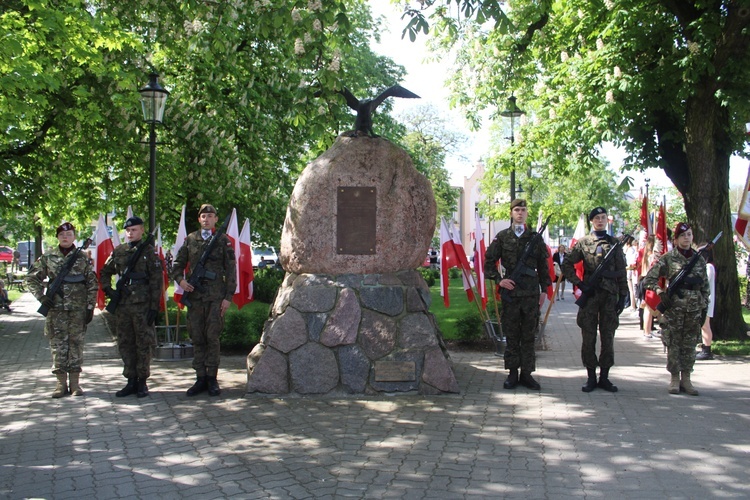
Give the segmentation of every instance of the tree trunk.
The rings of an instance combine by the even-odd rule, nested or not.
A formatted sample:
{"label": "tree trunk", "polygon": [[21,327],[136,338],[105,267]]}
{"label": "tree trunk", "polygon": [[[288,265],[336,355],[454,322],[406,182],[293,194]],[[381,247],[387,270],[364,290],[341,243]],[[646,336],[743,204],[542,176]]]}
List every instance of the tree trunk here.
{"label": "tree trunk", "polygon": [[686,133],[685,152],[688,181],[682,190],[688,222],[692,225],[696,243],[706,242],[714,238],[719,231],[723,231],[723,235],[714,248],[713,253],[716,272],[716,298],[714,315],[712,323],[715,339],[732,339],[745,338],[747,328],[742,315],[736,257],[734,251],[733,232],[729,202],[729,153],[726,146],[729,142],[727,134],[729,119],[727,111],[716,102],[711,85],[705,85],[704,90],[687,101],[685,129]]}

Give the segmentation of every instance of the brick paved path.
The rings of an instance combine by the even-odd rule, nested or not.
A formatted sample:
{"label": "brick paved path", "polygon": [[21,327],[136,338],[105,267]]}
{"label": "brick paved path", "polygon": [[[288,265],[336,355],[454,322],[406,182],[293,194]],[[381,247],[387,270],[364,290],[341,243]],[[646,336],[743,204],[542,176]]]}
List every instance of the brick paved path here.
{"label": "brick paved path", "polygon": [[749,498],[750,486],[746,471],[750,463],[750,370],[747,358],[729,358],[697,363],[694,379],[701,396],[668,396],[664,354],[658,340],[642,341],[635,318],[624,312],[616,340],[616,364],[610,375],[621,392],[580,392],[586,375],[580,364],[580,346],[573,301],[557,302],[547,329],[549,349],[539,353],[537,377],[542,386],[541,392],[501,389],[505,373],[498,358],[486,353],[453,354],[461,395],[434,397],[409,396],[345,399],[245,397],[244,357],[223,357],[220,378],[224,392],[219,398],[184,396],[193,379],[189,361],[154,362],[150,398],[115,398],[112,394],[122,386],[121,365],[101,317],[97,315],[87,334],[85,370],[82,376],[83,397],[49,398],[54,385],[48,347],[36,303],[28,294],[15,303],[13,315],[0,314],[0,498],[337,498]]}

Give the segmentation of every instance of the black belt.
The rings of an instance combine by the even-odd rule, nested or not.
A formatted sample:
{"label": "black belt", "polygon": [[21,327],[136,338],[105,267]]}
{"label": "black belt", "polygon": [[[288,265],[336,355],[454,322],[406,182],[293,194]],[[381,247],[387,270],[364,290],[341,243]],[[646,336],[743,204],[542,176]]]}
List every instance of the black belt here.
{"label": "black belt", "polygon": [[65,283],[71,284],[80,283],[84,283],[85,279],[84,275],[69,275],[64,277],[62,281]]}

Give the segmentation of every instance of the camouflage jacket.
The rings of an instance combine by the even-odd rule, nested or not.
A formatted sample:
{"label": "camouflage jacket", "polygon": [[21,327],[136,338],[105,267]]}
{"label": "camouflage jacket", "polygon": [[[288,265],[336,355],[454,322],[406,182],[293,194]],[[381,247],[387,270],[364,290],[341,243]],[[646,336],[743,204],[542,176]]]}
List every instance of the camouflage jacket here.
{"label": "camouflage jacket", "polygon": [[[515,268],[528,243],[537,233],[526,229],[519,238],[510,227],[499,232],[486,251],[484,268],[487,279],[499,281],[501,277],[497,267],[498,260],[506,271],[505,277],[509,276]],[[510,293],[511,297],[537,296],[551,284],[549,273],[547,249],[543,242],[539,241],[531,254],[524,263],[524,270],[514,289]]]}
{"label": "camouflage jacket", "polygon": [[[199,300],[212,301],[225,299],[231,302],[236,289],[236,267],[234,250],[231,242],[227,235],[222,233],[219,240],[205,263],[206,270],[217,274],[214,280],[204,279],[201,284],[205,287],[204,293],[196,290],[190,294],[190,298]],[[183,277],[189,279],[191,271],[198,263],[208,242],[203,240],[199,230],[188,235],[183,246],[179,250],[174,260],[170,278],[179,283]]]}
{"label": "camouflage jacket", "polygon": [[[149,309],[158,311],[163,282],[162,267],[153,245],[149,244],[143,251],[139,259],[134,264],[128,279],[123,288],[124,292],[118,305],[133,304],[147,304]],[[112,289],[112,277],[117,274],[122,275],[132,255],[138,250],[138,246],[132,246],[128,243],[117,246],[109,257],[101,270],[100,277],[101,286],[105,293]]]}
{"label": "camouflage jacket", "polygon": [[[680,292],[671,296],[672,304],[670,310],[679,308],[684,311],[692,311],[703,310],[708,306],[710,289],[707,276],[705,259],[700,257],[684,282],[685,286],[681,287]],[[661,256],[649,271],[643,281],[645,288],[658,292],[664,291],[659,285],[659,278],[663,277],[667,278],[667,288],[672,280],[687,263],[689,259],[684,257],[676,248]]]}
{"label": "camouflage jacket", "polygon": [[[576,286],[581,281],[576,274],[574,265],[579,262],[583,262],[584,274],[583,282],[592,275],[609,251],[617,242],[615,238],[606,234],[600,238],[593,232],[577,241],[575,245],[564,260],[562,266],[562,271],[566,279]],[[618,295],[628,295],[626,264],[624,251],[617,252],[600,275],[601,277],[596,285],[596,288]]]}
{"label": "camouflage jacket", "polygon": [[[57,294],[53,297],[54,303],[53,310],[63,310],[67,311],[87,308],[92,310],[95,306],[98,287],[95,271],[85,253],[80,252],[73,267],[66,277],[61,288],[63,295]],[[26,279],[29,289],[37,300],[41,300],[45,293],[44,284],[46,278],[51,285],[63,267],[65,260],[73,255],[71,251],[66,258],[57,245],[37,260],[29,271]]]}

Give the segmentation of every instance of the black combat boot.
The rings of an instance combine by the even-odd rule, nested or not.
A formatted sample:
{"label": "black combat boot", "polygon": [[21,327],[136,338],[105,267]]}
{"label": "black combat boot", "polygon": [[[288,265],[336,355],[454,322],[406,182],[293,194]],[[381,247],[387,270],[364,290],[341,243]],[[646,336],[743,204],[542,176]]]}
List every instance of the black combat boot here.
{"label": "black combat boot", "polygon": [[128,378],[128,381],[125,387],[119,391],[118,390],[115,394],[116,397],[125,397],[137,393],[138,379],[136,378]]}
{"label": "black combat boot", "polygon": [[532,376],[530,372],[521,371],[520,378],[520,383],[526,387],[535,390],[540,390],[540,385]]}
{"label": "black combat boot", "polygon": [[714,360],[713,356],[711,352],[711,346],[708,346],[702,345],[701,351],[697,353],[695,360]]}
{"label": "black combat boot", "polygon": [[606,391],[611,392],[617,392],[618,388],[610,382],[608,378],[609,368],[601,368],[600,372],[600,376],[598,386]]}
{"label": "black combat boot", "polygon": [[198,376],[193,386],[187,390],[187,396],[194,396],[203,392],[208,389],[207,378],[206,376]]}
{"label": "black combat boot", "polygon": [[149,395],[149,392],[148,387],[146,382],[146,378],[140,378],[139,376],[137,386],[137,398],[141,398],[145,397]]}
{"label": "black combat boot", "polygon": [[518,384],[519,380],[518,373],[518,369],[511,369],[508,376],[503,385],[504,389],[514,389]]}
{"label": "black combat boot", "polygon": [[595,369],[587,368],[588,378],[586,383],[582,387],[582,391],[587,393],[593,391],[597,386],[597,382],[596,371]]}
{"label": "black combat boot", "polygon": [[208,388],[208,392],[209,396],[216,396],[220,395],[221,391],[216,376],[209,376],[207,380]]}

